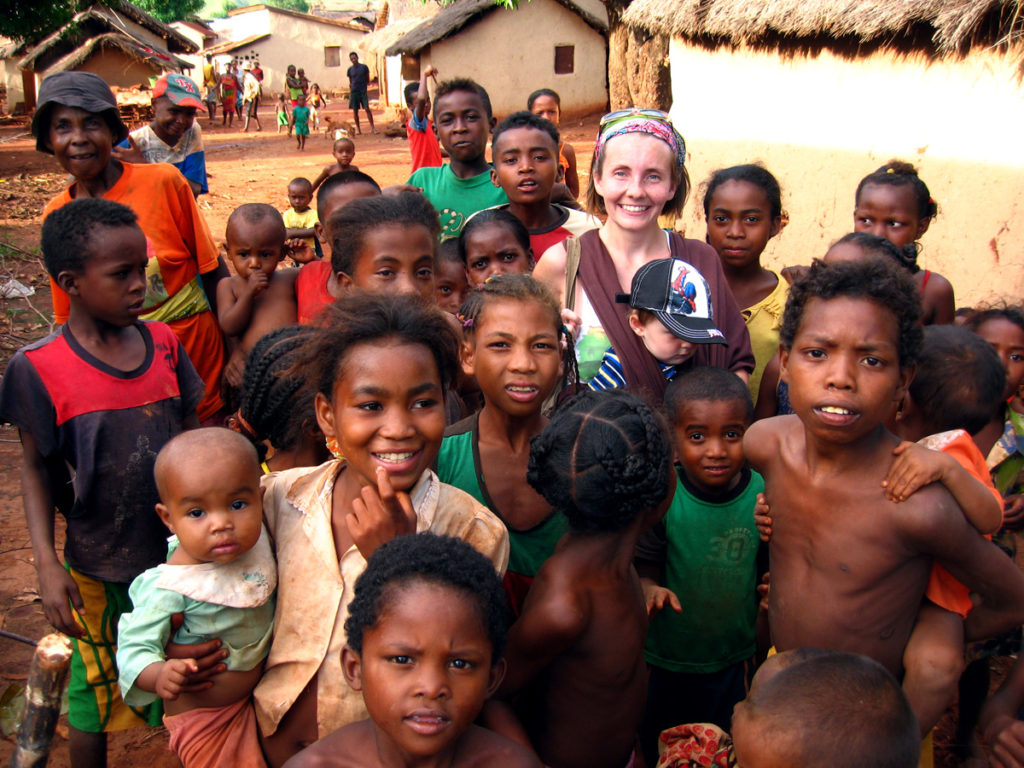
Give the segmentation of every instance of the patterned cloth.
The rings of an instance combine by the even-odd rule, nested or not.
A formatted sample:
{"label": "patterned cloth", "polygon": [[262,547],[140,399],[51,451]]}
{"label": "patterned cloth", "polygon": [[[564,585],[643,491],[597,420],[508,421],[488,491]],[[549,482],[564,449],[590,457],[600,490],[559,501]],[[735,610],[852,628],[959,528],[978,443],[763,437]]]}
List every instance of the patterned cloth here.
{"label": "patterned cloth", "polygon": [[595,145],[595,157],[600,156],[608,140],[615,136],[628,133],[641,133],[653,136],[667,143],[675,154],[677,169],[682,169],[685,163],[686,153],[685,143],[681,134],[675,129],[666,113],[655,110],[629,109],[607,115],[602,119],[600,131]]}
{"label": "patterned cloth", "polygon": [[680,725],[662,732],[659,738],[659,758],[656,768],[701,768],[715,766],[722,768],[732,768],[736,763],[731,736],[713,724],[699,723]]}

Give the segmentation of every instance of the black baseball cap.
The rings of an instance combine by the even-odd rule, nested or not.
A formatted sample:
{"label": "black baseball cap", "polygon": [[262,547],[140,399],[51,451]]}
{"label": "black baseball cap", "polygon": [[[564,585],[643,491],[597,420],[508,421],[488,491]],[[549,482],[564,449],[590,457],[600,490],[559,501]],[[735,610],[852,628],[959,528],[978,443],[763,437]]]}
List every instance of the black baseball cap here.
{"label": "black baseball cap", "polygon": [[31,124],[31,132],[36,138],[36,150],[53,155],[52,149],[48,145],[49,115],[55,105],[79,108],[88,112],[101,115],[110,127],[114,146],[128,137],[128,130],[122,121],[118,112],[116,100],[107,83],[93,72],[65,71],[49,76],[43,80],[39,90],[37,106]]}
{"label": "black baseball cap", "polygon": [[632,308],[652,312],[668,330],[680,339],[697,344],[729,344],[715,323],[710,288],[705,278],[694,266],[679,259],[665,258],[647,263],[634,274],[630,294],[617,294],[616,300],[621,303],[628,303]]}

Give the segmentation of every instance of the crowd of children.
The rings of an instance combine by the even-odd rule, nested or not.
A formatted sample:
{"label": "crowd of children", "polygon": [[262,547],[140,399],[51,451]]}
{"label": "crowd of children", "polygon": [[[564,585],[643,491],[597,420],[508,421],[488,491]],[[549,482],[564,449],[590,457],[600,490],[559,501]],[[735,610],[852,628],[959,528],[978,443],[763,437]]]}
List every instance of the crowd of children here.
{"label": "crowd of children", "polygon": [[[32,127],[39,151],[51,153],[74,181],[44,209],[42,243],[59,329],[15,354],[0,384],[0,417],[22,435],[24,504],[46,618],[75,643],[68,703],[73,767],[105,765],[107,731],[163,722],[183,766],[549,766],[553,768],[917,766],[924,739],[960,691],[962,726],[982,732],[997,766],[1024,766],[1021,665],[986,703],[987,656],[1021,648],[1024,578],[1010,556],[1023,517],[1024,311],[1009,303],[955,314],[950,282],[917,264],[918,244],[938,209],[915,169],[896,160],[867,175],[853,194],[853,229],[811,265],[770,272],[760,257],[787,221],[780,183],[766,168],[748,164],[717,170],[705,186],[706,243],[662,230],[659,216],[679,213],[690,188],[683,137],[662,111],[627,109],[602,118],[582,213],[574,152],[558,133],[559,95],[547,88],[498,124],[483,86],[425,69],[406,90],[413,169],[408,185],[386,190],[354,166],[355,144],[343,137],[319,177],[289,182],[287,211],[249,201],[230,214],[221,261],[186,179],[171,164],[135,164],[110,90],[97,75],[69,71],[44,79]],[[278,114],[302,146],[312,120],[303,71],[290,66]],[[57,510],[68,526],[63,562],[53,546]],[[193,104],[168,80],[165,107]]]}

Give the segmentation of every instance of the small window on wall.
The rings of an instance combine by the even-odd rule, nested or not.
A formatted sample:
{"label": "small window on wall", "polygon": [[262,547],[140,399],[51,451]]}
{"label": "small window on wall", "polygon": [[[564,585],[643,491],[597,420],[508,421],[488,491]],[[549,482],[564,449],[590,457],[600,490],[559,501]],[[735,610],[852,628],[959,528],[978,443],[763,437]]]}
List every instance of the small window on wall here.
{"label": "small window on wall", "polygon": [[340,57],[340,46],[324,46],[325,66],[328,67],[339,67],[341,62]]}
{"label": "small window on wall", "polygon": [[574,45],[559,45],[555,47],[555,57],[554,70],[555,74],[572,74],[574,71]]}

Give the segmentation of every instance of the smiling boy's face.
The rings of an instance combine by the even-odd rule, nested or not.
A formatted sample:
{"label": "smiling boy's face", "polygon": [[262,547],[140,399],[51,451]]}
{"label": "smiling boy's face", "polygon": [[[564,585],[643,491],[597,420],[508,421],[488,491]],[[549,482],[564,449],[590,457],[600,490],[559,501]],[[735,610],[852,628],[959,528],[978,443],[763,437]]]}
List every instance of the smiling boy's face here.
{"label": "smiling boy's face", "polygon": [[491,172],[492,182],[503,189],[511,202],[517,204],[550,203],[551,191],[560,173],[557,147],[550,134],[537,128],[525,126],[502,131],[492,148],[494,166]]}
{"label": "smiling boy's face", "polygon": [[433,126],[437,138],[452,160],[464,163],[470,163],[477,160],[485,153],[487,141],[495,122],[487,113],[482,100],[478,94],[472,91],[455,90],[443,95],[435,100],[435,116]]}

